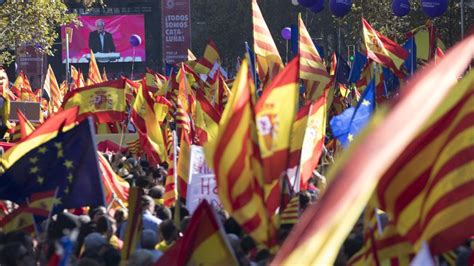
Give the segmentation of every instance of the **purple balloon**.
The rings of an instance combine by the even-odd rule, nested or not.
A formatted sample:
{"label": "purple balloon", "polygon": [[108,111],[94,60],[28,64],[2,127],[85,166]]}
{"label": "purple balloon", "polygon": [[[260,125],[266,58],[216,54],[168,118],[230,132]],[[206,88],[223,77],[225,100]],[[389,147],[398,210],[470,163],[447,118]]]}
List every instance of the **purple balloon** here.
{"label": "purple balloon", "polygon": [[291,29],[290,27],[286,27],[281,30],[281,36],[284,38],[282,39],[289,40],[291,39]]}
{"label": "purple balloon", "polygon": [[421,3],[422,9],[425,14],[430,17],[433,18],[441,16],[446,12],[448,5],[448,0],[422,0]]}
{"label": "purple balloon", "polygon": [[408,0],[393,0],[392,5],[392,10],[395,16],[402,17],[406,15],[410,12],[410,4]]}
{"label": "purple balloon", "polygon": [[298,0],[298,3],[302,6],[306,8],[309,8],[316,4],[319,1],[317,0]]}
{"label": "purple balloon", "polygon": [[350,12],[350,11],[352,7],[352,0],[330,0],[329,3],[329,7],[333,15],[337,17],[343,17]]}
{"label": "purple balloon", "polygon": [[135,47],[139,46],[142,42],[141,37],[139,35],[135,34],[134,34],[132,35],[131,35],[129,39],[129,43],[134,47]]}
{"label": "purple balloon", "polygon": [[324,0],[318,0],[317,3],[309,8],[313,13],[317,13],[321,12],[324,8]]}

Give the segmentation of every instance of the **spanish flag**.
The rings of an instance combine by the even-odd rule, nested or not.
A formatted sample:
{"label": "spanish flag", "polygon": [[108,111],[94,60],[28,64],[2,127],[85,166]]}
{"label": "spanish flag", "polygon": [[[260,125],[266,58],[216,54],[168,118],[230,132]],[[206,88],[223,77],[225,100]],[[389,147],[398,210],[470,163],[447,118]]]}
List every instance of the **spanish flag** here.
{"label": "spanish flag", "polygon": [[195,130],[195,137],[198,141],[197,144],[202,146],[209,141],[210,141],[217,136],[218,126],[221,116],[209,102],[205,97],[203,91],[198,91],[196,94],[196,107]]}
{"label": "spanish flag", "polygon": [[[471,136],[472,122],[468,122],[471,126],[465,127],[461,126],[472,117],[472,72],[457,85],[458,77],[463,74],[473,57],[474,45],[474,35],[471,35],[451,49],[440,63],[429,65],[416,74],[401,90],[401,95],[389,110],[379,109],[366,129],[336,163],[328,174],[329,185],[318,203],[307,208],[300,221],[287,238],[273,262],[275,265],[288,264],[312,264],[329,265],[333,263],[344,241],[375,190],[380,179],[390,175],[388,170],[396,165],[400,166],[395,173],[404,173],[403,182],[390,178],[389,190],[382,194],[383,187],[381,182],[377,189],[377,195],[380,206],[396,206],[390,197],[396,196],[400,203],[415,204],[417,213],[407,221],[401,220],[396,212],[386,209],[387,213],[393,217],[402,236],[411,231],[400,231],[402,224],[397,223],[403,221],[406,228],[413,224],[413,220],[421,222],[419,229],[412,239],[429,241],[431,250],[438,251],[459,244],[459,239],[464,239],[473,234],[472,227],[465,224],[472,224],[472,192],[472,175],[459,173],[472,173],[469,168],[472,164],[471,157],[464,155],[457,157],[459,152],[472,151],[472,138],[464,136]],[[419,163],[414,156],[409,162],[421,164],[412,172],[403,170],[407,165],[395,163],[408,157],[402,156],[405,150],[412,150],[411,155],[417,156],[425,152],[422,145],[414,153],[411,148],[417,141],[436,149],[442,147],[438,152]],[[423,179],[418,179],[420,186],[405,197],[399,197],[401,191],[413,184],[419,172],[428,170],[429,186],[424,187]],[[427,130],[439,136],[447,134],[452,137],[440,142],[432,139],[420,139],[420,135]],[[453,117],[441,127],[433,127],[445,113]],[[456,106],[463,112],[447,112]],[[455,182],[445,186],[444,181]],[[439,158],[436,162],[432,160],[433,156]],[[464,88],[471,83],[469,90]],[[438,91],[432,93],[435,86]],[[441,183],[432,182],[438,179]]]}
{"label": "spanish flag", "polygon": [[402,78],[405,76],[401,69],[404,63],[408,56],[408,52],[402,47],[393,41],[384,36],[374,29],[371,26],[365,19],[362,19],[363,27],[363,32],[365,47],[367,54],[367,56],[376,62],[390,68],[397,77]]}
{"label": "spanish flag", "polygon": [[326,67],[315,46],[305,26],[300,13],[298,17],[299,33],[299,46],[300,64],[299,77],[303,80],[306,90],[305,95],[305,99],[309,101],[313,101],[318,99],[322,95],[325,88],[330,82],[329,76],[326,70]]}
{"label": "spanish flag", "polygon": [[251,90],[254,83],[250,76],[247,60],[243,61],[232,89],[232,94],[222,116],[216,138],[205,146],[205,150],[207,161],[214,170],[220,198],[224,208],[241,226],[249,234],[259,243],[269,246],[275,235],[275,230],[266,209],[263,191],[263,178],[259,173],[260,169],[255,168],[257,164],[254,157],[257,148],[252,141],[254,117],[251,99]]}
{"label": "spanish flag", "polygon": [[258,136],[258,143],[262,160],[265,186],[265,194],[268,212],[273,213],[280,205],[280,195],[281,193],[280,180],[288,165],[291,129],[297,111],[297,107],[299,86],[299,57],[296,57],[287,65],[285,69],[276,76],[265,90],[255,106],[256,120]]}
{"label": "spanish flag", "polygon": [[127,181],[126,181],[115,173],[107,160],[100,152],[97,152],[98,156],[98,162],[99,168],[101,175],[101,179],[104,186],[105,198],[107,205],[112,204],[113,207],[123,207],[127,203],[129,191],[129,185]]}
{"label": "spanish flag", "polygon": [[20,109],[17,109],[18,122],[20,126],[21,138],[21,139],[25,139],[28,136],[35,130],[35,126],[31,123],[21,111]]}
{"label": "spanish flag", "polygon": [[89,116],[94,117],[95,121],[99,123],[105,123],[110,122],[123,121],[126,117],[125,88],[125,79],[118,79],[120,80],[109,81],[85,87],[71,91],[64,98],[63,109],[68,109],[79,105],[79,117],[82,118]]}
{"label": "spanish flag", "polygon": [[203,57],[199,59],[197,63],[194,67],[194,69],[197,73],[204,74],[208,74],[211,69],[212,69],[215,62],[219,62],[220,58],[218,50],[216,45],[213,40],[209,39],[205,49]]}
{"label": "spanish flag", "polygon": [[223,229],[216,216],[211,205],[205,200],[200,203],[190,219],[189,224],[181,239],[177,240],[175,244],[161,257],[155,265],[230,265],[239,265],[237,260]]}

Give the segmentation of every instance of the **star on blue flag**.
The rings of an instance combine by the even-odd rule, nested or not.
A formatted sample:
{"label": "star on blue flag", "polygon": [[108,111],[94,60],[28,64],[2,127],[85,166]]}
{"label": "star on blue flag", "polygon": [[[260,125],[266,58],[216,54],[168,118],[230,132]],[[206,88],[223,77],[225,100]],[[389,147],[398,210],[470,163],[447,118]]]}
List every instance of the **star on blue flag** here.
{"label": "star on blue flag", "polygon": [[357,134],[363,129],[368,122],[374,111],[375,107],[375,81],[376,80],[372,79],[368,86],[367,86],[356,107],[351,107],[347,109],[339,115],[333,117],[330,122],[330,125],[333,135],[340,141],[344,148],[347,148],[354,139]]}
{"label": "star on blue flag", "polygon": [[0,177],[0,198],[20,204],[24,203],[32,194],[57,189],[57,197],[62,202],[55,207],[56,212],[65,208],[76,208],[86,206],[97,206],[105,204],[103,189],[99,172],[95,143],[89,120],[85,120],[66,132],[58,132],[55,137],[46,142],[42,143],[25,154],[6,170]]}

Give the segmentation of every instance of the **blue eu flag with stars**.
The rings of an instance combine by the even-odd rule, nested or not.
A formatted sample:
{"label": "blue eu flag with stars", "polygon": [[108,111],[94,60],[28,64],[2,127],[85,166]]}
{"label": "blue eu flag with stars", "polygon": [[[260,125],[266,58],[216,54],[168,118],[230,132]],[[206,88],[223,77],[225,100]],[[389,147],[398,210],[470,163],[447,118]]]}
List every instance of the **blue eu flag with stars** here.
{"label": "blue eu flag with stars", "polygon": [[34,193],[58,189],[57,196],[61,204],[55,206],[55,211],[67,208],[76,208],[86,206],[93,206],[105,205],[105,199],[99,171],[95,144],[90,121],[87,119],[65,132],[58,132],[57,136],[46,142],[32,145],[39,145],[25,154],[6,170],[0,177],[0,199],[9,200],[19,204],[23,203]]}
{"label": "blue eu flag with stars", "polygon": [[351,107],[345,110],[339,115],[333,117],[330,122],[330,125],[333,135],[340,141],[344,148],[347,148],[354,139],[357,134],[363,129],[370,119],[375,108],[375,82],[373,78],[368,86],[367,86],[356,107]]}

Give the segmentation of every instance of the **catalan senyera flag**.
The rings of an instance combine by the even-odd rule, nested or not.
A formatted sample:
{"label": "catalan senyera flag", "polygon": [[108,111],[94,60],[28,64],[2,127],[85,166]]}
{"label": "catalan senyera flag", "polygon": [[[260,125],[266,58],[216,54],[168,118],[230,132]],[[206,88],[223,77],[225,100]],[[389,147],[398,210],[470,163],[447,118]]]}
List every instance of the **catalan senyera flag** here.
{"label": "catalan senyera flag", "polygon": [[23,71],[20,71],[20,72],[13,85],[11,89],[11,91],[16,97],[22,101],[35,101],[36,95],[33,93],[29,80],[26,75]]}
{"label": "catalan senyera flag", "polygon": [[195,132],[195,137],[197,140],[197,144],[202,146],[209,141],[212,141],[217,135],[219,122],[221,117],[217,110],[212,106],[206,98],[202,91],[198,91],[196,94],[196,99]]}
{"label": "catalan senyera flag", "polygon": [[133,253],[138,245],[141,238],[142,226],[142,192],[141,188],[137,187],[131,187],[129,191],[128,206],[128,217],[123,242],[123,246],[121,252],[121,259],[127,261],[131,253]]}
{"label": "catalan senyera flag", "polygon": [[87,116],[93,116],[96,122],[101,123],[123,121],[126,117],[125,88],[125,79],[118,79],[120,80],[109,81],[73,90],[64,97],[63,109],[68,109],[75,106],[79,106],[79,117],[83,118]]}
{"label": "catalan senyera flag", "polygon": [[165,189],[163,196],[164,205],[170,207],[175,204],[178,197],[178,186],[176,185],[178,161],[175,161],[175,141],[178,141],[173,138],[173,133],[170,132],[169,128],[165,128],[166,132],[171,134],[171,141],[168,142],[168,146],[170,146],[168,156],[167,158],[168,166],[167,174],[164,185]]}
{"label": "catalan senyera flag", "polygon": [[250,89],[254,82],[248,75],[249,71],[247,60],[243,61],[232,89],[232,94],[222,116],[219,126],[217,138],[205,145],[205,150],[207,161],[214,170],[218,187],[219,195],[224,208],[242,227],[246,232],[254,238],[256,242],[268,245],[276,235],[265,205],[263,190],[263,177],[258,173],[259,169],[255,169],[256,164],[253,157],[254,149],[258,149],[252,141],[251,125],[254,119]]}
{"label": "catalan senyera flag", "polygon": [[134,140],[127,142],[128,151],[134,156],[136,157],[140,156],[142,152],[141,150],[142,150],[140,146],[140,141],[141,140],[137,139],[135,140]]}
{"label": "catalan senyera flag", "polygon": [[94,51],[90,50],[90,56],[89,67],[87,83],[88,86],[99,83],[103,82],[101,74],[97,63],[93,52]]}
{"label": "catalan senyera flag", "polygon": [[101,173],[101,179],[104,186],[105,198],[108,207],[111,204],[112,207],[121,207],[127,205],[129,190],[129,186],[128,182],[114,172],[112,168],[106,158],[98,151],[98,157],[99,169]]}
{"label": "catalan senyera flag", "polygon": [[43,89],[47,94],[50,100],[49,103],[52,112],[55,113],[58,111],[61,106],[63,98],[63,94],[62,94],[53,70],[51,66],[52,65],[48,65],[48,69],[44,82]]}
{"label": "catalan senyera flag", "polygon": [[83,75],[80,69],[78,71],[72,64],[71,66],[71,77],[73,81],[73,82],[71,85],[71,89],[75,89],[84,87],[85,85],[85,83]]}
{"label": "catalan senyera flag", "polygon": [[197,73],[204,74],[208,74],[211,69],[212,69],[215,62],[220,62],[220,58],[218,50],[216,45],[214,41],[210,39],[209,39],[205,49],[203,57],[199,59],[197,63],[194,67],[194,69]]}
{"label": "catalan senyera flag", "polygon": [[430,247],[432,254],[439,254],[450,250],[456,247],[465,239],[474,234],[474,230],[470,226],[474,221],[474,209],[468,206],[474,206],[474,143],[474,131],[474,71],[470,71],[458,84],[454,86],[445,101],[441,103],[430,119],[381,178],[377,191],[377,198],[381,208],[393,216],[395,225],[400,234],[411,241],[417,250],[421,247],[421,242],[426,241]]}
{"label": "catalan senyera flag", "polygon": [[267,75],[270,80],[277,75],[280,70],[283,69],[283,63],[278,50],[258,5],[257,0],[252,0],[253,33],[254,43],[254,51],[257,57],[257,60],[259,64],[259,68],[265,73],[260,73],[260,76],[263,80]]}
{"label": "catalan senyera flag", "polygon": [[[421,129],[426,129],[426,125],[440,118],[438,114],[443,111],[443,105],[447,103],[455,103],[461,98],[465,100],[470,97],[460,97],[467,92],[457,86],[453,87],[472,60],[474,48],[474,35],[471,35],[451,49],[440,63],[434,65],[433,63],[419,71],[400,91],[400,95],[389,111],[383,107],[376,113],[366,129],[352,144],[350,148],[342,155],[328,174],[329,185],[317,205],[313,205],[306,209],[299,222],[293,229],[273,261],[273,265],[290,264],[313,264],[328,265],[333,263],[344,241],[375,190],[380,179],[393,164],[408,147],[411,142],[416,141]],[[450,206],[455,206],[456,212],[450,215],[451,220],[438,219],[424,220],[432,224],[425,233],[425,239],[431,239],[431,245],[435,239],[426,234],[436,231],[445,233],[449,231],[442,229],[455,228],[472,215],[472,208],[456,209],[465,201],[461,200]],[[415,217],[419,217],[432,206],[431,199],[423,210],[419,209]],[[468,174],[457,178],[461,183],[472,179]],[[404,181],[400,188],[389,186],[396,190],[402,189],[412,183]],[[445,126],[445,130],[441,130],[440,134],[445,133],[456,121]],[[453,240],[458,237],[456,230],[452,230]],[[462,141],[454,147],[464,148]],[[433,87],[437,87],[437,94],[432,94]],[[447,149],[456,153],[458,148]],[[445,247],[450,246],[447,237]],[[447,158],[444,153],[438,158]],[[445,186],[445,191],[454,187]],[[434,168],[444,165],[444,161]],[[406,202],[414,202],[407,197]],[[446,211],[450,207],[438,209]],[[460,136],[453,135],[456,140]],[[432,246],[436,251],[437,245]],[[403,232],[398,231],[402,237]],[[425,168],[421,165],[420,170]]]}
{"label": "catalan senyera flag", "polygon": [[147,67],[145,74],[145,83],[148,87],[148,90],[155,94],[160,95],[164,95],[164,82],[166,81],[166,77],[160,74],[155,72]]}
{"label": "catalan senyera flag", "polygon": [[213,87],[211,91],[215,94],[210,97],[215,100],[213,100],[213,102],[214,106],[219,113],[222,113],[229,98],[231,93],[229,88],[220,71],[221,70],[218,70],[215,75],[214,79],[211,83],[211,87]]}
{"label": "catalan senyera flag", "polygon": [[280,215],[280,223],[281,225],[285,224],[289,224],[292,225],[297,223],[299,219],[300,212],[299,205],[299,196],[295,194],[290,200],[283,211]]}
{"label": "catalan senyera flag", "polygon": [[371,26],[365,19],[362,19],[363,29],[363,34],[366,52],[367,52],[367,56],[376,62],[385,66],[392,70],[398,78],[402,78],[405,76],[401,69],[408,55],[407,51],[402,47],[393,41],[384,36],[374,29]]}
{"label": "catalan senyera flag", "polygon": [[330,79],[325,66],[305,26],[300,13],[298,17],[299,33],[299,44],[300,66],[300,70],[299,77],[303,80],[305,87],[305,99],[314,101],[318,99],[323,93],[324,90],[329,83]]}
{"label": "catalan senyera flag", "polygon": [[289,155],[292,124],[296,115],[297,109],[299,86],[298,82],[299,66],[299,57],[295,57],[271,82],[265,90],[255,106],[256,120],[258,136],[258,143],[262,160],[265,186],[265,194],[267,209],[271,214],[280,206],[281,182],[281,177],[287,168]]}
{"label": "catalan senyera flag", "polygon": [[211,205],[205,200],[200,203],[192,216],[183,237],[176,242],[157,262],[155,265],[239,265],[234,253],[216,216]]}
{"label": "catalan senyera flag", "polygon": [[103,69],[102,75],[101,76],[103,82],[108,81],[108,79],[105,67]]}

